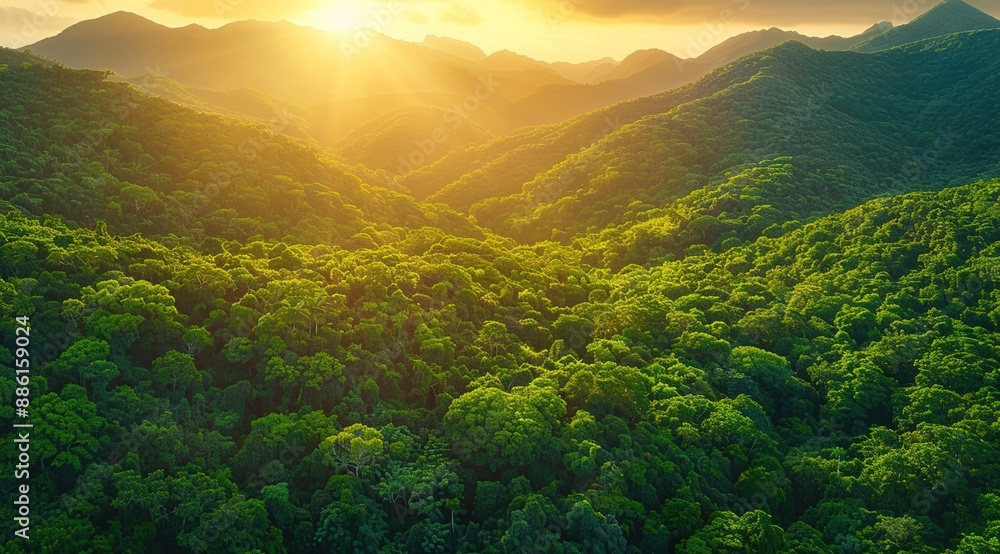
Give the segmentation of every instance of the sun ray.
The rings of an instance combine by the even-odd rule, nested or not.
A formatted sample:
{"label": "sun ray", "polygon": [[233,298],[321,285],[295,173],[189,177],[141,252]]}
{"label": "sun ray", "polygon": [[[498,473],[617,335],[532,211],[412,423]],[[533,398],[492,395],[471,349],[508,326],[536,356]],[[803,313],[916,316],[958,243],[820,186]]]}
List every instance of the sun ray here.
{"label": "sun ray", "polygon": [[315,22],[316,26],[331,30],[357,29],[363,25],[363,15],[358,5],[354,2],[338,1],[325,8],[314,12]]}

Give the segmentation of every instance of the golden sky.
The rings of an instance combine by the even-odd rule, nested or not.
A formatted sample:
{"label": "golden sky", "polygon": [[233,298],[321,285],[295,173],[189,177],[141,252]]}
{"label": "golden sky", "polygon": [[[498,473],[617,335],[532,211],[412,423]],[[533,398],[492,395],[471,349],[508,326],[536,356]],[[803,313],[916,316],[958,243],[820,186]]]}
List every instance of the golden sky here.
{"label": "golden sky", "polygon": [[[907,22],[936,4],[936,0],[492,0],[0,0],[0,45],[24,45],[53,34],[74,22],[119,10],[131,11],[172,27],[196,23],[212,28],[239,19],[283,20],[324,29],[364,28],[404,40],[419,42],[428,34],[452,37],[479,45],[487,54],[505,49],[548,61],[584,61],[609,56],[619,59],[638,49],[661,48],[682,57],[693,57],[727,38],[746,31],[776,26],[814,36],[858,34],[877,21]],[[968,0],[977,7],[1000,17],[1000,0]]]}

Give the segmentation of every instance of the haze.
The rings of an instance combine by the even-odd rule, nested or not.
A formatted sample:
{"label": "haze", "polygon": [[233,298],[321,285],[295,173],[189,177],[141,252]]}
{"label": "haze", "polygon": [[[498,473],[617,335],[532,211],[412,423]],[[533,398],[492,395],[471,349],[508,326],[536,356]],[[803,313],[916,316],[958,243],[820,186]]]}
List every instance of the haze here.
{"label": "haze", "polygon": [[[620,60],[637,49],[658,48],[686,57],[694,57],[726,39],[747,31],[775,26],[813,36],[855,36],[877,21],[907,22],[930,8],[935,2],[924,0],[888,2],[855,1],[715,0],[693,2],[659,0],[479,0],[475,2],[443,0],[415,0],[401,3],[372,0],[293,0],[279,3],[260,0],[147,0],[139,3],[133,0],[18,0],[0,2],[0,45],[20,47],[57,33],[73,23],[120,10],[132,11],[163,24],[178,27],[194,23],[212,28],[237,20],[289,21],[326,30],[370,28],[394,38],[419,42],[428,34],[449,36],[477,44],[488,53],[506,49],[546,61],[580,62],[610,56]],[[1000,15],[1000,3],[995,0],[973,0],[969,3],[995,16]]]}

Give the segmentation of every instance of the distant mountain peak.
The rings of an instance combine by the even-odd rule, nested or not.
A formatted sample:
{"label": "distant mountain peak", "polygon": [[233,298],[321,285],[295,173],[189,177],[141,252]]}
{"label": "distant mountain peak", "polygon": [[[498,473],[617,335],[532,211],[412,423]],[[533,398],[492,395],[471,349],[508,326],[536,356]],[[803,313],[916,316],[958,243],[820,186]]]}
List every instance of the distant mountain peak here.
{"label": "distant mountain peak", "polygon": [[879,34],[894,28],[894,25],[889,21],[883,21],[873,25],[864,31],[860,36]]}
{"label": "distant mountain peak", "polygon": [[634,52],[628,56],[621,62],[620,66],[624,66],[630,64],[640,64],[651,65],[667,61],[674,61],[678,59],[675,55],[660,49],[646,49]]}
{"label": "distant mountain peak", "polygon": [[943,0],[925,13],[923,16],[944,10],[953,10],[957,9],[962,10],[970,10],[987,15],[988,15],[969,4],[963,0]]}
{"label": "distant mountain peak", "polygon": [[554,74],[558,74],[548,63],[505,49],[493,53],[486,57],[481,63],[486,67],[495,71],[517,71],[542,70]]}
{"label": "distant mountain peak", "polygon": [[629,55],[614,67],[605,72],[596,82],[625,79],[646,71],[653,70],[666,64],[672,65],[681,62],[680,58],[666,51],[654,48],[650,49],[638,50]]}
{"label": "distant mountain peak", "polygon": [[133,20],[150,21],[150,20],[133,12],[130,12],[126,10],[118,10],[93,19],[92,21],[126,20]]}
{"label": "distant mountain peak", "polygon": [[[1000,21],[988,14],[961,0],[944,0],[920,16],[907,23],[888,30],[858,44],[854,49],[861,52],[872,52],[891,48],[918,41],[960,32],[1000,28]],[[899,12],[893,19],[902,18],[906,14]]]}
{"label": "distant mountain peak", "polygon": [[123,10],[119,10],[91,20],[82,21],[73,26],[87,25],[85,26],[114,26],[118,27],[125,26],[140,26],[149,27],[147,26],[165,27],[149,19],[135,13]]}
{"label": "distant mountain peak", "polygon": [[[137,14],[123,10],[107,14],[95,19],[79,21],[63,30],[58,36],[70,37],[81,42],[89,42],[103,41],[110,37],[118,37],[116,38],[151,36],[157,35],[169,28]],[[43,40],[28,47],[37,52],[39,46],[53,38]]]}
{"label": "distant mountain peak", "polygon": [[969,18],[972,20],[991,21],[1000,23],[1000,21],[995,18],[962,0],[944,0],[932,8],[927,12],[913,20],[913,23],[923,19],[929,19],[959,16]]}
{"label": "distant mountain peak", "polygon": [[803,42],[795,39],[790,39],[763,51],[773,54],[777,52],[799,52],[810,51],[815,50]]}
{"label": "distant mountain peak", "polygon": [[518,59],[525,60],[538,61],[526,56],[518,53],[508,49],[504,49],[495,52],[487,57],[495,59],[501,58]]}
{"label": "distant mountain peak", "polygon": [[423,42],[423,46],[450,54],[459,58],[478,63],[488,58],[483,50],[474,44],[449,37],[438,36],[434,35],[427,35]]}

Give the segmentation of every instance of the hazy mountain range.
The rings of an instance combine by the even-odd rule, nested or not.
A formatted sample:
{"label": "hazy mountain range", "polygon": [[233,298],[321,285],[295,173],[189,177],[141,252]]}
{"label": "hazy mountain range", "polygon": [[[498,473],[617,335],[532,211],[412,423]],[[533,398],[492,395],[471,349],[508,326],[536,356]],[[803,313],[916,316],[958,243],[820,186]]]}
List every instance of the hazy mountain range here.
{"label": "hazy mountain range", "polygon": [[[475,45],[444,37],[428,36],[422,45],[376,36],[358,49],[354,32],[325,32],[286,23],[237,22],[212,31],[196,25],[171,29],[130,13],[120,12],[77,24],[26,49],[74,68],[109,69],[148,91],[206,110],[267,122],[278,120],[294,134],[310,136],[330,146],[360,126],[404,105],[420,104],[456,112],[495,134],[505,134],[517,128],[561,121],[605,106],[679,87],[742,57],[793,39],[815,49],[872,51],[958,31],[995,28],[1000,22],[959,0],[948,0],[909,24],[894,29],[890,23],[879,23],[857,37],[811,37],[774,28],[746,33],[727,40],[695,58],[683,59],[658,49],[638,51],[619,62],[608,58],[580,64],[542,62],[506,50],[487,55]],[[495,84],[484,88],[484,80]]]}

